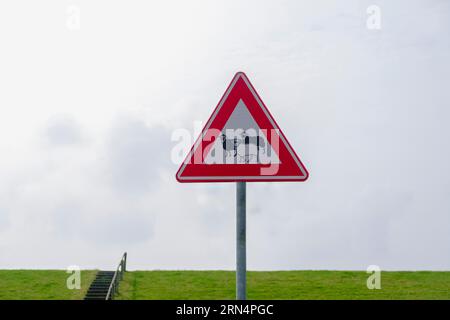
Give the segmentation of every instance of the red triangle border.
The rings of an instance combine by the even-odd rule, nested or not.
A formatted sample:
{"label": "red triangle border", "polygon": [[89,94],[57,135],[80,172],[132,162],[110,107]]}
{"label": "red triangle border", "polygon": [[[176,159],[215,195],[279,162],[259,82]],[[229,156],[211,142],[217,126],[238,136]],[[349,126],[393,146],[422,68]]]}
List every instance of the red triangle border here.
{"label": "red triangle border", "polygon": [[[182,183],[193,182],[230,182],[243,181],[256,182],[293,181],[304,181],[308,179],[309,174],[305,167],[284,135],[282,131],[247,77],[244,72],[238,72],[233,78],[213,112],[206,123],[201,133],[178,170],[176,176],[177,181]],[[203,148],[199,149],[200,144],[205,144],[204,138],[206,132],[210,129],[215,128],[222,131],[222,129],[237,104],[235,99],[243,99],[253,118],[261,128],[268,129],[276,129],[278,133],[280,143],[279,158],[281,162],[277,175],[257,175],[261,168],[268,167],[268,165],[256,164],[197,164],[191,163],[194,156],[201,156],[202,149],[207,147],[202,145]],[[249,107],[256,105],[256,107]]]}

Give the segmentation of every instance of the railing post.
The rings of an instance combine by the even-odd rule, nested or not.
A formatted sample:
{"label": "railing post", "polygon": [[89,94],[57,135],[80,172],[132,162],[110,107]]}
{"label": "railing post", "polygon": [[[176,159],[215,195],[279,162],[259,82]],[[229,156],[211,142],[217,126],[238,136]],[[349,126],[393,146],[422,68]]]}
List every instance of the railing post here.
{"label": "railing post", "polygon": [[109,287],[108,293],[106,299],[113,300],[116,293],[119,293],[119,284],[122,279],[123,281],[124,274],[126,270],[126,267],[127,253],[125,252],[115,272],[111,283]]}

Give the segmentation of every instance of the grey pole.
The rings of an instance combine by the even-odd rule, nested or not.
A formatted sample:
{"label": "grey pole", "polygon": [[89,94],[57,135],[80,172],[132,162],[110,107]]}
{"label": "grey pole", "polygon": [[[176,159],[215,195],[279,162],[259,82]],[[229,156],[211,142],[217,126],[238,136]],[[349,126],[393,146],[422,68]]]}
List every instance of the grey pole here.
{"label": "grey pole", "polygon": [[236,185],[236,231],[236,300],[246,300],[246,182],[237,182]]}

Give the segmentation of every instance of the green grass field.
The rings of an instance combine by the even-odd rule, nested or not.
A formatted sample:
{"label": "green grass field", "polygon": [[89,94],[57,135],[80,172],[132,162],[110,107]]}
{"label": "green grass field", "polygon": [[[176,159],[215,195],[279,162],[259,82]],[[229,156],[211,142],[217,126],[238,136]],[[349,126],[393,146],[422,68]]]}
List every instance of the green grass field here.
{"label": "green grass field", "polygon": [[[368,290],[366,284],[368,274],[364,272],[344,271],[274,271],[272,272],[248,272],[248,299],[450,299],[450,272],[382,272],[381,290]],[[235,273],[230,271],[136,271],[138,272],[127,272],[120,288],[120,294],[116,299],[235,299]]]}
{"label": "green grass field", "polygon": [[81,271],[81,289],[69,290],[65,282],[70,275],[63,270],[0,270],[0,300],[70,300],[83,299],[91,282],[95,277],[96,271]]}
{"label": "green grass field", "polygon": [[[346,271],[273,271],[271,272],[248,272],[248,299],[446,299],[450,299],[450,272],[382,272],[381,279],[382,290],[370,290],[365,286],[368,275],[364,272]],[[230,271],[136,271],[126,273],[124,279],[120,285],[120,294],[115,298],[123,299],[235,299],[235,273]],[[66,280],[69,275],[64,271],[30,270],[0,270],[0,299],[82,299],[95,275],[96,271],[83,271],[81,279],[82,286],[81,290],[69,290],[66,286]]]}

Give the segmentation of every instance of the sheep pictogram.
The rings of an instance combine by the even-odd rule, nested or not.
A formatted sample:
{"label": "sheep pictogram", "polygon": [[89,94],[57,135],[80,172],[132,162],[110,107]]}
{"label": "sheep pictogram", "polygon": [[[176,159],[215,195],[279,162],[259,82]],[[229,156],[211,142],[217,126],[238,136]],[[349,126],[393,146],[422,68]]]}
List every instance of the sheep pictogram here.
{"label": "sheep pictogram", "polygon": [[256,163],[260,163],[259,159],[260,151],[261,148],[263,155],[267,151],[265,150],[266,144],[264,140],[261,136],[254,136],[248,135],[245,131],[241,134],[241,138],[239,139],[235,137],[231,139],[227,139],[227,136],[224,134],[221,135],[222,142],[222,146],[225,152],[227,157],[231,155],[235,158],[239,155],[240,162],[248,163],[256,158]]}
{"label": "sheep pictogram", "polygon": [[239,143],[236,137],[232,139],[227,139],[227,136],[224,134],[221,135],[222,141],[222,146],[226,153],[226,156],[230,156],[233,151],[233,156],[236,157],[237,153],[237,147]]}

